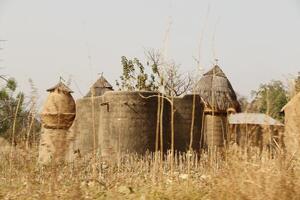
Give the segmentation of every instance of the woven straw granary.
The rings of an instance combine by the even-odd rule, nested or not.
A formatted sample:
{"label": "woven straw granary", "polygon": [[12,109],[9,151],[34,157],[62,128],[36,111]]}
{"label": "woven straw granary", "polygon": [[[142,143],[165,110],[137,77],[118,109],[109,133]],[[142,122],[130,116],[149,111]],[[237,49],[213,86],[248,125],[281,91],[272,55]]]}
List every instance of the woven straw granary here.
{"label": "woven straw granary", "polygon": [[46,91],[50,92],[41,114],[43,128],[42,129],[39,150],[39,163],[43,164],[47,164],[51,162],[57,162],[64,161],[69,144],[68,144],[66,139],[68,134],[68,130],[71,126],[74,120],[75,116],[75,103],[73,98],[71,95],[72,91],[65,85],[61,82]]}
{"label": "woven straw granary", "polygon": [[72,96],[71,95],[72,91],[64,84],[61,82],[46,91],[50,92],[50,93],[44,105],[44,107],[41,114],[42,122],[42,123],[45,128],[52,129],[68,129],[72,124],[75,117],[76,110],[75,106],[75,102]]}

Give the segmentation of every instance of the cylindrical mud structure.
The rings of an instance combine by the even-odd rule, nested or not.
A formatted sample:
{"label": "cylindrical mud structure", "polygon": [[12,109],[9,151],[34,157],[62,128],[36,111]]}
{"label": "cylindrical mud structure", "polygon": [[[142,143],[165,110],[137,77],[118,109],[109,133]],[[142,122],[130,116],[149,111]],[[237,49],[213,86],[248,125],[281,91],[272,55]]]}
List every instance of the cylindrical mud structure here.
{"label": "cylindrical mud structure", "polygon": [[66,152],[68,148],[68,143],[67,145],[66,140],[68,129],[72,124],[75,117],[75,101],[71,95],[72,91],[65,85],[61,82],[54,87],[47,90],[50,93],[42,111],[41,115],[42,123],[43,127],[42,128],[40,144],[39,151],[39,162],[42,164],[46,164],[52,161],[56,162],[64,160]]}
{"label": "cylindrical mud structure", "polygon": [[204,140],[208,147],[223,147],[224,145],[224,143],[227,139],[227,118],[226,114],[217,114],[207,113],[205,114],[204,123],[204,133],[206,133],[205,136]]}
{"label": "cylindrical mud structure", "polygon": [[[174,116],[174,125],[175,135],[174,144],[175,150],[181,152],[185,152],[189,149],[191,140],[192,142],[192,149],[196,151],[200,149],[203,145],[203,136],[201,136],[203,111],[203,105],[199,95],[191,95],[187,95],[182,98],[174,98],[174,107],[175,111]],[[194,111],[192,110],[194,105]],[[192,131],[192,137],[190,136]],[[193,128],[192,126],[193,123]]]}
{"label": "cylindrical mud structure", "polygon": [[76,116],[73,124],[69,130],[68,141],[70,144],[68,151],[67,160],[72,161],[77,157],[83,157],[93,152],[94,148],[97,150],[99,146],[98,143],[99,126],[100,118],[100,109],[102,101],[102,97],[101,96],[97,97],[83,98],[76,101]]}
{"label": "cylindrical mud structure", "polygon": [[[148,151],[152,152],[155,151],[156,141],[161,142],[156,140],[156,136],[160,134],[157,129],[161,126],[157,126],[158,118],[157,120],[158,112],[158,97],[159,93],[153,92],[141,92],[107,92],[102,97],[101,109],[99,128],[99,141],[101,154],[104,158],[113,159],[125,153],[136,153],[141,155],[146,153]],[[163,139],[164,150],[169,149],[170,140],[169,137],[170,134],[165,131],[166,126],[164,126]],[[168,113],[170,108],[169,106],[164,106],[164,113]]]}

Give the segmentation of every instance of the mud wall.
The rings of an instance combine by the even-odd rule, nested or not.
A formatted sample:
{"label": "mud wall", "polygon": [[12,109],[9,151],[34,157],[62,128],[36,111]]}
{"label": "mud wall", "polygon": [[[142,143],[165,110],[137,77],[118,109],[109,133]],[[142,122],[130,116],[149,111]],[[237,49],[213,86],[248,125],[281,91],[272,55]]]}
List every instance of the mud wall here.
{"label": "mud wall", "polygon": [[[129,152],[130,153],[144,154],[148,151],[151,152],[155,151],[155,147],[157,130],[157,119],[158,93],[150,92],[107,92],[103,97],[103,102],[101,109],[99,128],[99,137],[100,151],[102,156],[107,157],[114,158],[118,155]],[[163,138],[164,150],[169,149],[170,139],[169,141],[168,126],[163,126]],[[169,111],[169,106],[165,101],[164,112],[164,117],[167,116],[167,112]]]}
{"label": "mud wall", "polygon": [[88,154],[93,152],[94,146],[94,132],[95,130],[96,142],[96,148],[98,148],[98,139],[100,112],[100,108],[102,101],[102,97],[96,97],[92,98],[83,98],[76,101],[76,116],[74,121],[68,132],[68,136],[67,140],[69,145],[68,149],[67,160],[72,160],[76,157],[80,156],[84,156]]}
{"label": "mud wall", "polygon": [[[189,150],[190,140],[192,139],[192,150],[199,150],[203,145],[203,137],[201,137],[203,110],[203,106],[199,95],[195,95],[195,108],[194,113],[193,112],[194,95],[187,95],[182,98],[174,98],[174,107],[175,111],[174,116],[175,121],[174,125],[175,131],[175,138],[174,142],[176,151],[185,152]],[[194,121],[194,125],[192,129],[192,121]],[[191,131],[194,132],[191,139]],[[193,120],[193,114],[195,115]]]}
{"label": "mud wall", "polygon": [[[158,97],[159,93],[151,92],[106,92],[103,96],[95,97],[93,106],[91,98],[85,98],[77,100],[76,105],[76,117],[73,124],[68,133],[68,137],[69,149],[67,159],[71,161],[78,156],[85,156],[93,151],[94,143],[94,130],[95,134],[96,147],[102,156],[114,158],[119,154],[128,153],[126,152],[142,154],[148,151],[151,152],[155,151],[157,142],[158,151],[160,148],[160,124],[163,128],[163,149],[165,153],[171,146],[171,103],[164,99],[163,121],[157,124],[158,104]],[[175,138],[174,145],[176,151],[185,152],[189,149],[193,111],[193,95],[188,95],[182,98],[174,98],[174,134]],[[192,149],[198,150],[203,143],[204,136],[201,136],[202,128],[203,107],[200,98],[197,94],[195,97],[195,106]]]}

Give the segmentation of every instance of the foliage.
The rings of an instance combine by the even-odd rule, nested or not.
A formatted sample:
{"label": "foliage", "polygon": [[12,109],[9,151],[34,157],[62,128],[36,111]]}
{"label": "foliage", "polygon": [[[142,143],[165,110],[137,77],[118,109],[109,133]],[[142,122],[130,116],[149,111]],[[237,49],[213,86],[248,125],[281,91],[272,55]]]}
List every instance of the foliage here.
{"label": "foliage", "polygon": [[6,85],[0,89],[0,109],[1,107],[0,114],[1,121],[0,124],[0,133],[1,135],[5,134],[9,134],[7,132],[10,128],[13,123],[14,118],[14,114],[18,111],[19,115],[22,113],[23,107],[21,106],[20,105],[18,110],[16,110],[17,108],[18,102],[22,106],[24,101],[24,97],[23,93],[14,94],[16,93],[17,84],[15,80],[14,79],[10,79],[6,81]]}
{"label": "foliage", "polygon": [[122,56],[121,61],[123,69],[123,73],[120,77],[120,82],[116,80],[116,85],[118,86],[120,90],[131,91],[139,90],[152,91],[156,91],[158,90],[158,86],[156,84],[156,78],[155,74],[157,73],[157,69],[154,63],[151,67],[152,69],[152,73],[148,74],[145,70],[145,68],[141,62],[136,58],[132,60],[128,59],[124,56]]}
{"label": "foliage", "polygon": [[283,121],[284,115],[280,112],[283,107],[288,101],[288,97],[287,92],[282,82],[277,80],[278,81],[272,81],[269,83],[265,84],[261,84],[258,90],[259,91],[253,91],[252,93],[255,97],[253,101],[251,106],[251,110],[256,110],[256,111],[261,113],[265,113],[278,120]]}
{"label": "foliage", "polygon": [[26,127],[28,127],[31,121],[35,121],[34,128],[36,132],[40,128],[39,124],[35,117],[34,118],[26,108],[25,95],[21,92],[17,92],[17,82],[12,78],[5,81],[5,85],[0,89],[0,136],[11,140],[14,122],[16,122],[15,133],[15,144],[21,139],[25,139],[26,135],[24,131]]}
{"label": "foliage", "polygon": [[166,95],[173,96],[180,96],[192,90],[191,89],[193,84],[191,76],[183,74],[179,72],[179,66],[174,63],[175,62],[163,63],[161,56],[158,51],[150,50],[146,52],[147,62],[144,66],[137,58],[131,59],[127,59],[124,55],[121,60],[123,71],[120,77],[120,81],[116,81],[116,84],[119,88],[119,90],[130,91],[138,91],[142,90],[149,91],[158,91],[161,86],[164,86],[164,90]]}
{"label": "foliage", "polygon": [[240,105],[241,112],[248,112],[249,110],[250,103],[248,102],[247,97],[237,94],[237,98]]}

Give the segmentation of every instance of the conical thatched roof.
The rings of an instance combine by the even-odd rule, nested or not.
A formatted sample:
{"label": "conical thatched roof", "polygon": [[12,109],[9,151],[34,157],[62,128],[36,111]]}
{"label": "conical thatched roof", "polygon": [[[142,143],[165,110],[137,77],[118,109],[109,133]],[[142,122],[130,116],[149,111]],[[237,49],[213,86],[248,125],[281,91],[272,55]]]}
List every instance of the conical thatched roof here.
{"label": "conical thatched roof", "polygon": [[52,87],[46,90],[49,92],[52,92],[56,90],[67,93],[73,93],[73,92],[70,88],[60,81],[58,84],[53,87]]}
{"label": "conical thatched roof", "polygon": [[232,87],[231,84],[226,76],[222,70],[218,65],[215,65],[211,70],[204,74],[202,78],[200,80],[197,85],[197,91],[205,102],[207,108],[212,110],[216,112],[227,112],[228,108],[233,108],[239,112],[240,108],[235,92]]}
{"label": "conical thatched roof", "polygon": [[91,91],[93,90],[94,92],[94,96],[100,96],[104,94],[105,92],[109,91],[113,91],[113,88],[111,84],[107,81],[103,75],[101,75],[101,77],[93,84],[88,93],[86,96],[87,97],[91,97],[92,95]]}

